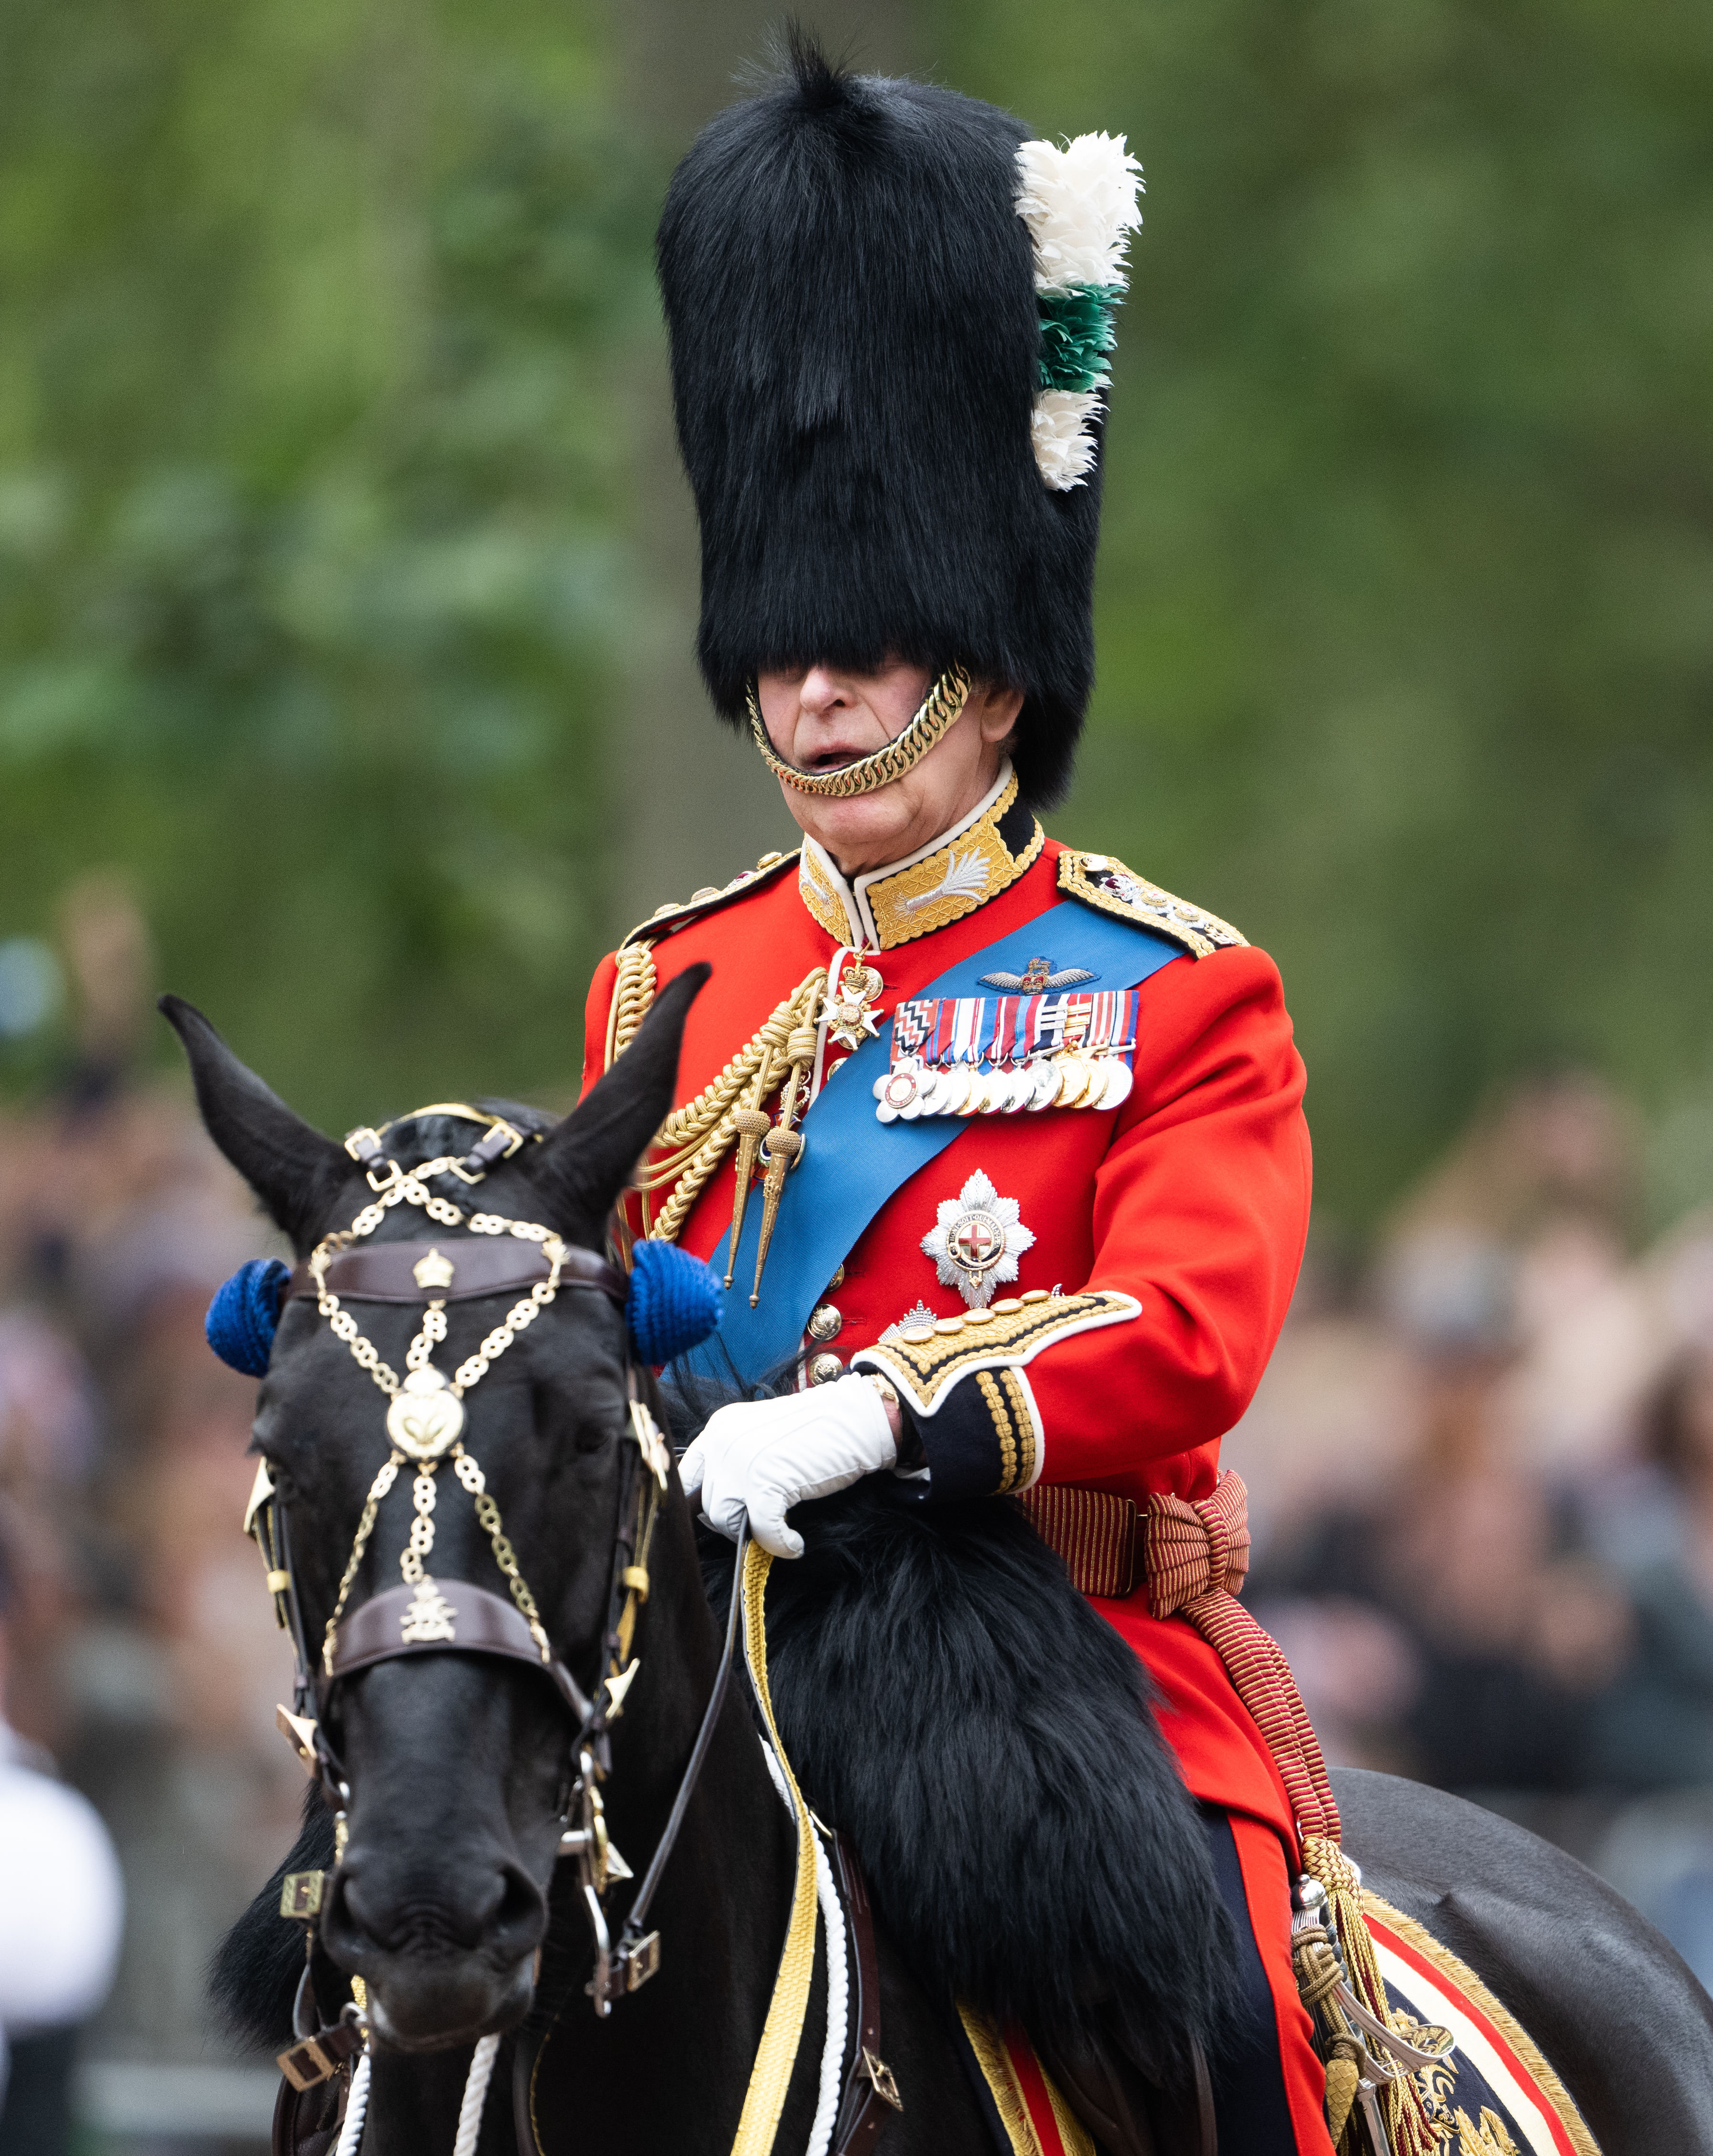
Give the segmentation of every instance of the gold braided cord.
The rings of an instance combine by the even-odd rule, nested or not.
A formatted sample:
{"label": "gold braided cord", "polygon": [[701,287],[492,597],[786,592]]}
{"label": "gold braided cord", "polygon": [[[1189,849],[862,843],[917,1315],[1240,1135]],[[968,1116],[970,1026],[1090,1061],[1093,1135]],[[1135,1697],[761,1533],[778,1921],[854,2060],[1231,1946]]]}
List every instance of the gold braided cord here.
{"label": "gold braided cord", "polygon": [[610,1006],[603,1069],[609,1069],[634,1036],[654,1000],[658,983],[651,944],[642,942],[626,946],[617,953],[615,984]]}
{"label": "gold braided cord", "polygon": [[[668,1149],[662,1158],[651,1159],[634,1180],[642,1195],[647,1234],[654,1240],[674,1242],[701,1191],[718,1170],[738,1136],[736,1117],[746,1105],[758,1106],[782,1085],[794,1065],[789,1050],[804,1027],[813,1026],[827,984],[827,968],[817,968],[778,1005],[761,1029],[694,1100],[668,1116],[654,1143]],[[669,1183],[675,1185],[656,1219],[649,1220],[650,1195]]]}
{"label": "gold braided cord", "polygon": [[741,1594],[745,1650],[754,1690],[789,1793],[798,1831],[796,1881],[784,1948],[732,2148],[732,2156],[771,2156],[806,2018],[815,1959],[817,1910],[813,1832],[807,1807],[779,1738],[768,1687],[764,1605],[766,1585],[772,1559],[770,1553],[752,1542],[746,1545],[742,1571],[732,1590]]}
{"label": "gold braided cord", "polygon": [[[1335,1927],[1355,1996],[1387,2030],[1396,2030],[1397,2024],[1362,1911],[1363,1896],[1359,1874],[1335,1840],[1310,1834],[1303,1837],[1303,1870],[1326,1891],[1328,1920]],[[1390,2156],[1434,2156],[1438,2145],[1416,2075],[1400,2072],[1387,2079],[1382,2094]],[[1334,2040],[1357,2036],[1334,1996],[1323,1996],[1318,2002],[1322,2024]]]}
{"label": "gold braided cord", "polygon": [[[735,1118],[744,1106],[756,1106],[782,1084],[793,1065],[787,1049],[815,1022],[827,983],[826,968],[813,970],[775,1009],[760,1029],[693,1100],[668,1115],[650,1148],[650,1158],[633,1180],[642,1209],[644,1233],[652,1240],[674,1242],[702,1190],[721,1168],[737,1135]],[[608,1019],[604,1068],[609,1070],[633,1039],[656,994],[657,976],[650,945],[639,944],[620,950]],[[654,1194],[669,1184],[675,1185],[656,1219],[651,1202]]]}
{"label": "gold braided cord", "polygon": [[962,668],[953,666],[940,675],[910,723],[893,741],[868,757],[828,773],[812,773],[787,762],[774,751],[761,713],[754,681],[746,690],[746,702],[754,741],[772,773],[795,791],[824,798],[846,799],[876,790],[904,776],[931,750],[961,716],[972,690],[971,679]]}
{"label": "gold braided cord", "polygon": [[[776,1009],[745,1047],[732,1056],[720,1074],[690,1101],[668,1115],[654,1142],[655,1147],[674,1148],[675,1157],[688,1154],[700,1146],[747,1088],[763,1064],[769,1065],[777,1084],[791,1060],[785,1052],[793,1033],[803,1024],[812,1024],[827,984],[827,968],[814,968]],[[652,1187],[676,1171],[670,1163],[660,1163],[650,1170]],[[762,1097],[774,1088],[767,1084]]]}

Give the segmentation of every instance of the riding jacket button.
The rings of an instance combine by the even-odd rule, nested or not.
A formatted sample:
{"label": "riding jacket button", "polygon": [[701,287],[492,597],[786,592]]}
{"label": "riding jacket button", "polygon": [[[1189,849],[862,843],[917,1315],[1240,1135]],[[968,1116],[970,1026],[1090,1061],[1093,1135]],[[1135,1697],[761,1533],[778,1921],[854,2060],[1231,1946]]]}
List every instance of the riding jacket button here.
{"label": "riding jacket button", "polygon": [[844,1375],[844,1366],[840,1358],[835,1354],[826,1353],[815,1356],[808,1368],[810,1383],[818,1385],[831,1382]]}
{"label": "riding jacket button", "polygon": [[844,1322],[843,1314],[837,1306],[827,1301],[814,1309],[808,1322],[808,1332],[810,1337],[818,1342],[828,1342],[836,1338],[842,1329]]}

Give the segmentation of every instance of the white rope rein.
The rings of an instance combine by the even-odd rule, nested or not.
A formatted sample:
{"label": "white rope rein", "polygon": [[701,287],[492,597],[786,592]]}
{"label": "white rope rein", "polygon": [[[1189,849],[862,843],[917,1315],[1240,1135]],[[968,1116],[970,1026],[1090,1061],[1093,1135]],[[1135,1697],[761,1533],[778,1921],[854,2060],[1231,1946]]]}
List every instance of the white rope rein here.
{"label": "white rope rein", "polygon": [[[498,2035],[489,2035],[477,2043],[464,2088],[453,2156],[475,2156],[488,2087],[500,2040]],[[356,2063],[336,2156],[358,2156],[366,2121],[371,2071],[371,2056],[366,2049]]]}
{"label": "white rope rein", "polygon": [[364,2129],[368,2097],[372,2058],[366,2049],[357,2060],[353,2073],[346,2113],[337,2147],[336,2156],[357,2156]]}
{"label": "white rope rein", "polygon": [[480,2136],[482,2118],[489,2083],[500,2040],[497,2034],[484,2036],[476,2045],[464,2091],[453,2156],[474,2156]]}
{"label": "white rope rein", "polygon": [[[845,1917],[821,1835],[813,1835],[818,1897],[825,1928],[828,1983],[826,2030],[821,2063],[817,2106],[805,2156],[826,2156],[832,2138],[844,2085],[846,2034],[849,2014],[849,1973]],[[764,1755],[778,1794],[795,1820],[795,1812],[783,1771],[772,1746],[763,1743]]]}

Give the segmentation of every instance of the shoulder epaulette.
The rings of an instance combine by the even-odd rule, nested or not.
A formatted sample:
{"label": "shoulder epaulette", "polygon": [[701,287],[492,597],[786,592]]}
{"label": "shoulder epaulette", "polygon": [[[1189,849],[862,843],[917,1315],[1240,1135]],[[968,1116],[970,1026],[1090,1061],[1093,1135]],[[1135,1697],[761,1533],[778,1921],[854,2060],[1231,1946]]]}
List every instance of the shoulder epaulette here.
{"label": "shoulder epaulette", "polygon": [[1218,948],[1246,946],[1247,939],[1228,922],[1177,897],[1132,871],[1110,855],[1066,850],[1059,856],[1059,889],[1091,906],[1176,942],[1199,959]]}
{"label": "shoulder epaulette", "polygon": [[787,853],[769,852],[762,854],[754,868],[742,871],[724,886],[703,886],[685,901],[665,903],[630,932],[618,947],[622,950],[644,938],[652,941],[672,933],[695,920],[775,879],[782,871],[798,862],[798,850]]}

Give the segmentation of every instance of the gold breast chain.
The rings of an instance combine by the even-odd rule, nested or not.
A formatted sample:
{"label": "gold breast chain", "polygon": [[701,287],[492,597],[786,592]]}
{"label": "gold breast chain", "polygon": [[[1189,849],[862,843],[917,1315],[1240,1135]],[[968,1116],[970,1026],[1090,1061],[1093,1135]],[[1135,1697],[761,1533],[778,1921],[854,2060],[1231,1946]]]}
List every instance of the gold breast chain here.
{"label": "gold breast chain", "polygon": [[[480,1466],[460,1442],[465,1419],[463,1396],[556,1295],[567,1249],[560,1236],[546,1226],[480,1212],[469,1214],[427,1188],[428,1179],[458,1164],[448,1157],[407,1171],[392,1163],[391,1178],[346,1229],[325,1236],[306,1262],[316,1286],[319,1311],[389,1401],[386,1423],[392,1450],[371,1485],[324,1639],[323,1668],[332,1676],[336,1630],[382,1502],[408,1459],[415,1463],[412,1532],[399,1562],[403,1581],[419,1591],[405,1622],[404,1639],[438,1637],[445,1621],[424,1563],[433,1548],[436,1476],[441,1460],[449,1455],[458,1480],[472,1496],[478,1521],[544,1663],[552,1661],[551,1646]],[[428,1301],[419,1332],[407,1353],[407,1375],[402,1382],[326,1284],[326,1268],[335,1255],[374,1231],[391,1209],[405,1201],[418,1206],[439,1224],[487,1235],[507,1235],[540,1245],[551,1270],[457,1368],[450,1382],[431,1364],[432,1352],[448,1336],[444,1299]],[[453,1265],[433,1250],[414,1269],[421,1288],[446,1287],[453,1277]]]}

